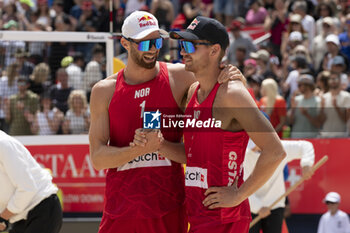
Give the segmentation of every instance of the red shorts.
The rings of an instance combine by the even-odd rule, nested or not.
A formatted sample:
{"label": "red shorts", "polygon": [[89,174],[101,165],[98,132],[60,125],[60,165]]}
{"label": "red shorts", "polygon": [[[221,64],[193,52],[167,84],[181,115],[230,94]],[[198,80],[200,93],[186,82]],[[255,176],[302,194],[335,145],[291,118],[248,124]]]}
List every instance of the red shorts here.
{"label": "red shorts", "polygon": [[231,223],[213,226],[209,226],[201,227],[194,229],[190,228],[189,233],[214,233],[212,232],[219,233],[248,233],[249,231],[250,220],[244,220],[240,221]]}
{"label": "red shorts", "polygon": [[187,228],[188,224],[187,220],[185,207],[184,206],[174,211],[169,213],[160,218],[152,219],[140,219],[120,220],[116,220],[109,217],[105,215],[103,215],[99,230],[99,233],[187,233]]}

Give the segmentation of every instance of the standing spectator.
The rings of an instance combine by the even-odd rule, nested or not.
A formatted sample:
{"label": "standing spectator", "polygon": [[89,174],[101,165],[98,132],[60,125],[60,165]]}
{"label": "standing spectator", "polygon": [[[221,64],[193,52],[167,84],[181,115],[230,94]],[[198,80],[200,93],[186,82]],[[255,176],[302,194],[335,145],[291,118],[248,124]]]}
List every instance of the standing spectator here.
{"label": "standing spectator", "polygon": [[289,111],[289,123],[292,125],[291,138],[314,138],[318,136],[320,126],[320,122],[318,119],[320,104],[320,98],[314,95],[315,86],[313,77],[310,75],[301,75],[298,81],[298,86],[300,95],[296,96],[294,95],[291,101],[291,108]]}
{"label": "standing spectator", "polygon": [[15,63],[13,63],[7,67],[6,72],[6,76],[2,76],[0,79],[0,129],[6,132],[8,132],[8,125],[5,120],[6,107],[6,103],[8,102],[11,95],[14,95],[18,93],[17,81],[18,73],[18,65]]}
{"label": "standing spectator", "polygon": [[307,14],[307,3],[304,1],[296,1],[293,5],[293,11],[295,14],[299,14],[302,18],[302,22],[301,22],[304,29],[307,33],[308,43],[309,46],[308,47],[311,51],[312,49],[312,42],[315,36],[316,28],[315,21],[313,17]]}
{"label": "standing spectator", "polygon": [[329,79],[331,73],[328,71],[322,71],[317,75],[316,82],[316,87],[315,94],[320,97],[321,97],[326,93],[329,91],[328,79]]}
{"label": "standing spectator", "polygon": [[265,79],[262,83],[261,90],[261,94],[262,98],[260,99],[259,104],[260,109],[266,113],[269,117],[272,125],[279,136],[281,139],[282,135],[282,129],[285,124],[286,120],[287,111],[286,107],[286,103],[283,97],[278,94],[278,86],[275,80],[274,80],[270,78],[269,79]]}
{"label": "standing spectator", "polygon": [[326,17],[322,19],[322,26],[323,30],[315,37],[312,43],[313,43],[312,50],[313,63],[315,70],[320,70],[320,67],[322,60],[327,52],[326,40],[327,36],[334,33],[334,26],[333,19],[330,17]]}
{"label": "standing spectator", "polygon": [[8,232],[13,233],[33,232],[48,233],[59,233],[62,223],[62,210],[60,202],[56,194],[58,190],[56,186],[52,183],[52,177],[47,169],[42,168],[35,160],[28,150],[19,141],[0,130],[0,177],[1,183],[0,206],[0,231],[6,231],[10,223],[12,223],[12,229]]}
{"label": "standing spectator", "polygon": [[90,114],[85,93],[81,90],[75,90],[70,93],[68,101],[69,109],[66,113],[64,121],[62,127],[64,135],[65,134],[79,134],[88,133],[88,131],[90,123]]}
{"label": "standing spectator", "polygon": [[247,25],[256,24],[263,24],[268,13],[266,9],[263,6],[261,2],[261,0],[250,0],[249,6],[250,8],[247,13],[245,19],[246,19],[246,23]]}
{"label": "standing spectator", "polygon": [[51,19],[48,4],[47,0],[37,0],[38,8],[34,15],[36,18],[35,24],[36,23],[44,26],[45,30],[46,29],[51,26]]}
{"label": "standing spectator", "polygon": [[65,69],[66,68],[61,68],[57,70],[56,75],[57,84],[52,87],[50,91],[51,98],[55,107],[57,107],[61,112],[66,113],[68,109],[68,98],[73,88],[68,86],[68,75]]}
{"label": "standing spectator", "polygon": [[323,125],[321,132],[321,137],[327,137],[325,138],[334,137],[347,137],[347,131],[346,124],[349,119],[350,113],[350,95],[348,92],[341,90],[340,85],[340,76],[332,72],[328,80],[329,88],[329,92],[325,93],[322,100],[321,105],[321,121]]}
{"label": "standing spectator", "polygon": [[92,52],[92,60],[86,65],[84,77],[83,81],[84,87],[85,90],[89,97],[91,90],[91,89],[94,85],[96,83],[102,79],[103,78],[102,74],[101,65],[104,55],[104,51],[102,46],[98,44],[96,44]]}
{"label": "standing spectator", "polygon": [[[285,193],[285,185],[284,181],[283,170],[287,163],[300,158],[300,166],[302,170],[302,175],[308,179],[312,177],[311,168],[314,163],[315,155],[314,149],[312,143],[305,141],[297,140],[299,141],[289,141],[281,140],[283,148],[286,152],[286,158],[281,162],[268,181],[259,189],[253,194],[249,198],[252,216],[253,218],[260,216],[261,220],[249,230],[249,233],[257,233],[261,232],[266,233],[281,233],[285,207],[285,197],[281,200],[271,209],[268,208],[272,203]],[[260,150],[250,139],[249,141],[243,166],[245,167],[244,179],[247,179],[251,174],[257,161],[260,157]]]}
{"label": "standing spectator", "polygon": [[215,16],[216,19],[226,26],[229,26],[230,24],[230,23],[234,17],[235,7],[235,1],[229,0],[213,0],[213,12]]}
{"label": "standing spectator", "polygon": [[342,90],[346,90],[349,84],[348,75],[344,72],[346,72],[346,66],[344,57],[337,55],[339,56],[334,57],[331,62],[331,70],[330,68],[331,73],[335,73],[339,75],[340,76],[341,84],[341,88]]}
{"label": "standing spectator", "polygon": [[64,116],[62,112],[60,110],[53,106],[51,98],[49,94],[43,93],[40,98],[40,109],[35,115],[29,116],[32,117],[32,123],[33,121],[31,128],[33,134],[42,135],[53,135],[57,134],[58,131],[60,126],[63,121]]}
{"label": "standing spectator", "polygon": [[347,15],[346,16],[346,22],[345,20],[346,29],[345,31],[339,34],[339,39],[341,46],[341,47],[340,51],[347,56],[348,59],[350,59],[350,14],[349,14]]}
{"label": "standing spectator", "polygon": [[264,27],[265,31],[269,31],[271,35],[270,39],[273,49],[273,54],[277,55],[281,60],[281,53],[282,35],[287,31],[287,27],[289,23],[289,21],[287,13],[284,4],[284,0],[274,0],[274,7],[273,11],[269,14],[267,16],[264,23]]}
{"label": "standing spectator", "polygon": [[39,99],[37,95],[29,90],[28,91],[29,85],[29,78],[25,76],[19,76],[17,81],[18,89],[18,93],[10,97],[10,98],[7,104],[6,111],[6,120],[9,125],[9,135],[32,135],[31,128],[31,123],[27,117],[29,113],[35,114],[39,107]]}
{"label": "standing spectator", "polygon": [[229,28],[230,32],[232,33],[231,38],[230,44],[228,50],[227,58],[229,63],[233,64],[237,64],[236,53],[236,49],[239,47],[244,47],[246,50],[246,59],[249,58],[249,54],[252,52],[256,51],[256,48],[252,41],[252,38],[247,34],[243,32],[241,32],[241,28],[243,27],[242,23],[238,20],[233,20]]}
{"label": "standing spectator", "polygon": [[73,88],[74,89],[79,90],[77,89],[83,90],[83,72],[82,70],[84,66],[84,57],[82,53],[80,52],[75,52],[75,54],[73,56],[73,61],[66,69],[66,71],[68,75],[68,86]]}
{"label": "standing spectator", "polygon": [[322,215],[320,220],[319,222],[318,229],[317,233],[346,233],[350,232],[350,222],[349,217],[346,213],[339,209],[339,204],[341,199],[340,195],[336,192],[329,192],[326,196],[323,201],[327,206],[328,211],[324,214]]}
{"label": "standing spectator", "polygon": [[157,18],[159,25],[159,27],[167,31],[171,30],[170,29],[170,26],[175,17],[174,7],[171,1],[169,0],[153,0],[151,5],[150,12],[152,14]]}
{"label": "standing spectator", "polygon": [[318,4],[316,11],[316,15],[320,17],[318,19],[316,22],[316,35],[322,34],[323,32],[323,26],[324,20],[327,16],[328,17],[332,20],[332,25],[334,25],[335,29],[334,33],[335,33],[339,32],[340,28],[340,20],[336,17],[335,16],[333,8],[331,2],[320,2],[320,4]]}
{"label": "standing spectator", "polygon": [[201,0],[191,0],[189,1],[184,3],[182,9],[186,19],[185,21],[184,28],[187,28],[193,21],[197,16],[201,16],[204,8],[204,2],[203,4]]}

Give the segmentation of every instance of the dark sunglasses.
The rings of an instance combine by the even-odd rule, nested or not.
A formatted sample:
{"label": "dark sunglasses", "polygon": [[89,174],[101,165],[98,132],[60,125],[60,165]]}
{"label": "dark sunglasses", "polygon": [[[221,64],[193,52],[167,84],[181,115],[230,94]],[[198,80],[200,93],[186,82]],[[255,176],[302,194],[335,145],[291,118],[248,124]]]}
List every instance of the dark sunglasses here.
{"label": "dark sunglasses", "polygon": [[326,201],[326,203],[327,205],[332,204],[338,204],[335,202]]}
{"label": "dark sunglasses", "polygon": [[125,39],[138,45],[138,50],[144,52],[148,51],[153,47],[151,46],[155,45],[155,48],[158,49],[162,48],[163,42],[163,38],[159,38],[147,40],[145,40],[137,42],[130,38],[125,38],[124,36]]}
{"label": "dark sunglasses", "polygon": [[212,45],[212,43],[201,42],[197,42],[183,41],[179,41],[181,48],[184,49],[186,53],[194,53],[195,51],[195,45]]}

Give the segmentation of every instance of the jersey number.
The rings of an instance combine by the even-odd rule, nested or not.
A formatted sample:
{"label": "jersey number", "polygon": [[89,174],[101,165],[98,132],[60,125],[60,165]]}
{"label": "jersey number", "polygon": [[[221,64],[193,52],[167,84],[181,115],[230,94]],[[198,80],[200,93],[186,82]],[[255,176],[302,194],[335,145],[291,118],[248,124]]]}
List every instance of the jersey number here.
{"label": "jersey number", "polygon": [[140,104],[141,110],[141,118],[143,118],[145,107],[146,100],[145,100]]}

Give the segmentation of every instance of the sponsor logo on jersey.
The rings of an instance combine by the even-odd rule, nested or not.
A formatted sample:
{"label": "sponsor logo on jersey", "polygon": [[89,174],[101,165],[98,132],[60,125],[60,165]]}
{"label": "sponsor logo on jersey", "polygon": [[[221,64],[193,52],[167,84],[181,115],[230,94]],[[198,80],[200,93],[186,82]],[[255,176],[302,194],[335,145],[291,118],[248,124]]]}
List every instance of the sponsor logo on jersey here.
{"label": "sponsor logo on jersey", "polygon": [[146,129],[160,129],[161,127],[161,114],[158,109],[156,112],[144,112],[143,121],[143,128]]}
{"label": "sponsor logo on jersey", "polygon": [[157,152],[152,152],[154,153],[148,153],[137,157],[131,161],[130,161],[126,164],[120,167],[118,167],[117,171],[123,171],[131,169],[147,167],[154,167],[171,166],[171,161],[166,158],[162,156]]}
{"label": "sponsor logo on jersey", "polygon": [[237,164],[237,153],[235,151],[231,151],[229,154],[228,167],[228,182],[227,186],[232,186],[237,176],[238,165]]}
{"label": "sponsor logo on jersey", "polygon": [[206,168],[194,167],[188,167],[187,165],[185,175],[185,185],[191,187],[197,187],[205,189],[208,189],[207,174],[207,170]]}

